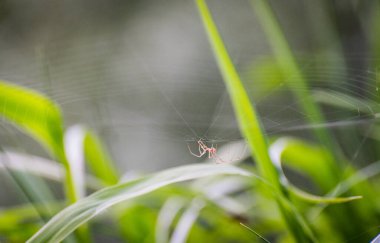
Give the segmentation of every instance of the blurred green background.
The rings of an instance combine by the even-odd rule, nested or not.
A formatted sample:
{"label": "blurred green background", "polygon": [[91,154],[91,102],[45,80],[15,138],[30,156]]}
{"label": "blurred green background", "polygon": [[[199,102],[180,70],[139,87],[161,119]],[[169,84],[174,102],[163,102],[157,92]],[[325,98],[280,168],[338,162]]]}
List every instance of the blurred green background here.
{"label": "blurred green background", "polygon": [[[189,154],[188,145],[195,149],[200,138],[220,146],[242,139],[234,117],[233,109],[193,1],[155,0],[109,0],[51,1],[1,0],[0,5],[0,78],[42,92],[61,106],[67,127],[78,123],[88,125],[98,134],[109,151],[120,173],[151,172],[174,166],[203,161]],[[311,143],[317,142],[312,135],[314,127],[325,127],[335,136],[344,156],[353,165],[361,168],[379,159],[379,147],[380,132],[377,122],[379,109],[380,55],[380,3],[376,1],[347,0],[321,1],[304,0],[270,1],[272,7],[316,101],[320,104],[326,117],[326,124],[308,124],[309,117],[301,108],[302,100],[296,100],[285,83],[293,81],[277,65],[268,39],[250,1],[208,0],[208,4],[233,61],[241,75],[250,97],[255,103],[266,131],[271,139],[286,136],[295,136]],[[46,157],[47,153],[30,138],[8,124],[4,119],[0,121],[0,147]],[[5,185],[0,188],[0,206],[15,205],[23,201],[14,190],[5,173],[0,176],[0,182]],[[309,187],[308,181],[289,171],[289,178],[302,187]],[[231,150],[227,152],[227,161],[234,160],[244,153],[244,149]],[[61,194],[61,187],[52,185],[57,194]]]}
{"label": "blurred green background", "polygon": [[[193,1],[65,1],[61,2],[12,0],[1,2],[0,46],[2,55],[0,73],[2,78],[45,93],[62,107],[67,125],[78,123],[88,124],[101,135],[122,170],[135,169],[154,170],[160,168],[189,162],[193,158],[186,152],[186,141],[206,135],[209,139],[234,140],[240,137],[236,127],[226,92],[205,36]],[[309,84],[313,88],[324,88],[376,102],[378,94],[376,88],[378,76],[377,35],[378,2],[371,1],[271,1],[272,5],[293,51],[306,74]],[[278,130],[287,129],[303,124],[305,116],[283,86],[284,80],[274,66],[271,50],[253,9],[248,1],[219,1],[209,1],[210,7],[234,62],[249,87],[249,92],[256,101],[268,131],[277,134]],[[16,132],[2,129],[2,146],[11,145]],[[330,120],[344,121],[358,114],[342,114],[332,111]],[[26,149],[36,149],[32,143],[22,147]],[[141,163],[148,160],[152,163]]]}

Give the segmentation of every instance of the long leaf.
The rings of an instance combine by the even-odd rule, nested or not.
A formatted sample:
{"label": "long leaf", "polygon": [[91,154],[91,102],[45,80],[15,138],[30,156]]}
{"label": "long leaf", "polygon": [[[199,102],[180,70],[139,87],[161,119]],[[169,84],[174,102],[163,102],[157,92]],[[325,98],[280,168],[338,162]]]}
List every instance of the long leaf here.
{"label": "long leaf", "polygon": [[90,196],[81,200],[62,211],[54,217],[27,242],[58,242],[62,240],[77,228],[92,218],[116,204],[148,193],[173,183],[209,176],[222,175],[222,174],[250,176],[249,172],[230,165],[214,165],[202,164],[200,165],[191,165],[179,167],[160,172],[136,181],[124,183],[107,188],[97,192]]}
{"label": "long leaf", "polygon": [[243,135],[247,140],[260,172],[266,180],[272,184],[275,189],[275,195],[276,201],[289,229],[298,241],[309,242],[314,242],[314,237],[306,224],[295,208],[289,206],[286,190],[281,184],[279,175],[269,156],[268,145],[256,111],[254,107],[251,103],[243,85],[220,36],[217,28],[213,20],[209,10],[204,0],[196,0],[197,6],[201,16],[202,20],[217,62],[230,96],[241,131]]}
{"label": "long leaf", "polygon": [[316,101],[324,104],[356,112],[360,115],[363,113],[366,115],[376,115],[380,111],[378,103],[368,100],[361,99],[350,95],[335,91],[315,90],[312,95]]}
{"label": "long leaf", "polygon": [[269,157],[268,152],[268,147],[266,139],[256,112],[250,101],[238,74],[232,62],[221,38],[219,35],[217,28],[212,18],[207,6],[203,0],[196,0],[201,17],[212,47],[214,52],[215,57],[231,98],[239,125],[242,131],[242,133],[248,141],[251,150],[260,170],[264,177],[270,181],[279,191],[281,187],[278,177],[278,174]]}
{"label": "long leaf", "polygon": [[[261,22],[264,30],[265,31],[278,63],[281,68],[292,91],[298,99],[300,104],[310,123],[315,124],[324,123],[324,118],[319,108],[314,102],[310,93],[307,81],[304,76],[295,58],[283,32],[277,19],[268,1],[266,0],[250,0],[258,18]],[[332,138],[324,128],[315,130],[315,135],[324,146],[331,148],[335,148]],[[329,165],[334,168],[334,164]]]}
{"label": "long leaf", "polygon": [[302,172],[306,172],[323,189],[326,185],[325,181],[331,177],[331,171],[325,170],[327,168],[322,165],[327,160],[332,158],[323,148],[312,146],[307,144],[303,141],[298,140],[294,138],[289,138],[283,137],[273,143],[270,148],[270,154],[279,171],[281,171],[282,181],[287,184],[290,191],[293,195],[306,201],[313,203],[323,203],[330,204],[343,203],[363,198],[361,196],[341,197],[333,197],[329,195],[325,196],[318,196],[304,191],[298,188],[288,181],[282,167],[283,158],[286,154],[286,160],[291,167]]}
{"label": "long leaf", "polygon": [[199,198],[194,198],[196,199],[193,199],[189,206],[186,210],[181,216],[177,225],[176,226],[172,236],[170,240],[170,243],[185,243],[192,227],[199,215],[201,210],[204,208],[205,204],[206,203]]}
{"label": "long leaf", "polygon": [[[55,161],[50,160],[40,157],[29,154],[25,154],[17,152],[11,151],[6,151],[4,152],[0,152],[0,161],[9,160],[9,164],[8,162],[5,169],[5,165],[0,163],[0,171],[7,170],[18,171],[35,176],[40,177],[44,179],[56,181],[63,184],[64,174],[65,172],[63,166]],[[98,190],[102,188],[102,183],[98,179],[91,175],[86,175],[86,184],[87,188],[94,190]]]}

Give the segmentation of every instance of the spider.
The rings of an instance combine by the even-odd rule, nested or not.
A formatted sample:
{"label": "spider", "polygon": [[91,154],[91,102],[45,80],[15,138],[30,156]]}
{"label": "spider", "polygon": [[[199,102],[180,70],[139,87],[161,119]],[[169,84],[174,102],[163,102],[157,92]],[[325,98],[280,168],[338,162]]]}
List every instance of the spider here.
{"label": "spider", "polygon": [[190,147],[188,144],[188,148],[191,154],[196,157],[200,158],[207,153],[208,153],[208,157],[209,159],[213,158],[216,159],[217,163],[223,163],[224,161],[220,158],[217,156],[216,151],[217,153],[217,149],[212,143],[211,147],[209,147],[201,140],[203,139],[199,139],[197,143],[198,143],[199,147],[198,146],[199,154],[197,154],[191,151]]}

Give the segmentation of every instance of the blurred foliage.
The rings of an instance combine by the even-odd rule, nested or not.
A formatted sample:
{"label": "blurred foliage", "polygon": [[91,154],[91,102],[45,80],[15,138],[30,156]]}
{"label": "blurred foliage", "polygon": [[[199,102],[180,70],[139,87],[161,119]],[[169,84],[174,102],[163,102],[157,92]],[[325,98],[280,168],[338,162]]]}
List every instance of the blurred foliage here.
{"label": "blurred foliage", "polygon": [[[220,76],[223,78],[242,136],[245,138],[253,157],[243,157],[234,162],[237,165],[201,164],[179,166],[171,169],[160,169],[151,173],[120,170],[122,163],[131,163],[126,158],[131,149],[139,159],[152,158],[144,161],[145,168],[161,167],[171,154],[176,154],[176,144],[152,142],[146,145],[132,136],[125,138],[132,147],[120,144],[122,161],[114,162],[113,152],[119,141],[116,138],[122,131],[116,130],[103,144],[103,129],[91,129],[78,125],[75,130],[66,129],[62,115],[76,108],[83,114],[88,108],[67,106],[59,101],[67,101],[65,87],[53,82],[54,78],[59,78],[61,60],[52,58],[49,51],[54,45],[46,44],[67,34],[68,39],[83,38],[82,44],[70,50],[75,54],[76,50],[86,49],[87,41],[103,35],[97,32],[114,33],[109,36],[117,36],[122,28],[131,29],[142,21],[141,32],[146,34],[136,38],[135,43],[153,45],[143,50],[153,55],[155,49],[167,54],[169,49],[173,54],[188,47],[164,31],[176,27],[178,32],[187,28],[176,26],[176,19],[171,19],[168,23],[174,24],[157,31],[163,33],[163,39],[149,39],[149,30],[155,29],[153,13],[168,13],[169,6],[151,1],[78,1],[59,2],[0,1],[0,34],[6,37],[0,43],[5,52],[22,44],[33,47],[41,73],[33,78],[42,80],[42,86],[36,85],[34,89],[46,91],[50,98],[24,84],[25,87],[0,80],[1,130],[7,131],[15,128],[31,136],[54,161],[47,161],[31,152],[16,157],[24,145],[22,139],[11,148],[6,138],[1,141],[1,169],[22,201],[9,207],[0,207],[0,242],[264,242],[258,234],[270,242],[367,242],[379,235],[380,225],[379,161],[380,129],[377,123],[379,107],[379,4],[377,1],[288,1],[289,2],[254,0],[232,4],[228,1],[197,0],[191,4],[191,15],[198,19],[190,24],[202,27],[195,10],[197,6],[210,42],[210,49],[203,37],[193,39],[204,43],[184,54],[190,55],[192,52],[205,56],[212,48],[220,74],[216,72],[215,66],[202,67],[208,71],[205,76],[220,83]],[[188,118],[194,115],[189,108],[195,107],[199,113],[209,114],[224,101],[213,102],[220,86],[202,86],[202,75],[191,85],[210,96],[207,103],[197,98],[188,99],[175,82],[168,85],[157,80],[166,78],[164,71],[158,72],[134,48],[127,48],[126,55],[138,59],[138,69],[147,75],[141,78],[151,80],[144,89],[156,88],[153,96],[141,95],[129,81],[123,87],[107,81],[107,71],[122,73],[136,68],[125,69],[124,64],[108,56],[121,43],[114,42],[99,49],[113,49],[89,65],[97,70],[87,77],[97,79],[72,92],[80,97],[88,89],[95,95],[110,97],[109,90],[123,94],[124,103],[113,102],[122,107],[129,102],[136,105],[128,108],[138,113],[147,105],[149,112],[160,116],[152,122],[168,121],[176,123],[169,128],[173,134],[182,132],[177,123],[173,122],[173,118],[155,106],[164,101],[182,120],[179,124],[198,136],[197,125],[188,125]],[[266,38],[260,55],[247,51],[262,48],[252,43],[239,50],[243,37],[248,36],[245,28],[230,28],[234,23],[231,16],[239,18],[238,23],[245,23],[245,18],[232,10],[238,9],[258,18],[253,21],[260,23],[260,28],[251,28],[254,35],[261,36],[264,31]],[[132,114],[115,112],[111,115],[101,112],[102,101],[91,98],[89,103],[98,110],[99,120],[118,116],[122,121]],[[64,72],[82,72],[77,62],[64,67]],[[194,65],[185,65],[191,80],[198,71]],[[51,178],[61,184],[65,194],[56,193]],[[153,157],[151,152],[163,145],[163,156]],[[222,112],[215,112],[204,136]],[[171,101],[168,93],[178,93],[181,102]],[[246,51],[242,62],[234,61],[239,51]],[[190,112],[183,115],[178,109],[183,102]],[[8,68],[6,61],[0,65],[1,75]],[[69,124],[83,122],[71,115]],[[183,12],[171,12],[173,18],[179,18]],[[223,149],[232,149],[232,143],[225,143]],[[158,64],[164,66],[165,60],[158,57]],[[66,51],[58,50],[54,55],[60,55]],[[144,13],[145,22],[137,17]],[[138,75],[129,75],[138,82]],[[162,165],[155,165],[154,161],[162,161]],[[22,74],[22,65],[16,65]],[[43,169],[46,173],[35,173]],[[160,6],[156,12],[151,9]]]}

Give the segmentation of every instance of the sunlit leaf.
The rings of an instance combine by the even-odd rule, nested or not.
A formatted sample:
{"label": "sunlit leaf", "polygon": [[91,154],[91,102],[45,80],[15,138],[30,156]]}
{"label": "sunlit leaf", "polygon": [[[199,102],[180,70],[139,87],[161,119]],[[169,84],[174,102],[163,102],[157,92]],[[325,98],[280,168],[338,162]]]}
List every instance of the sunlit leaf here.
{"label": "sunlit leaf", "polygon": [[114,163],[111,159],[107,151],[102,144],[98,138],[91,131],[87,129],[86,134],[84,141],[84,148],[85,158],[88,165],[93,174],[97,177],[102,180],[105,185],[112,185],[117,183],[119,176],[114,167]]}
{"label": "sunlit leaf", "polygon": [[[322,196],[314,195],[304,191],[291,184],[287,179],[282,167],[283,161],[287,161],[294,168],[303,172],[305,172],[312,177],[315,181],[320,183],[322,187],[327,184],[328,185],[331,183],[324,183],[324,180],[329,180],[330,173],[326,164],[326,159],[331,159],[324,149],[309,145],[307,143],[291,138],[280,138],[271,145],[270,152],[272,160],[276,165],[279,171],[281,171],[282,179],[283,183],[286,184],[292,194],[299,198],[312,203],[323,203],[330,204],[343,203],[363,198],[360,196],[342,197]],[[287,160],[284,160],[285,153],[288,153]]]}
{"label": "sunlit leaf", "polygon": [[30,134],[41,142],[48,150],[50,152],[61,160],[63,156],[63,128],[60,110],[59,109],[56,104],[46,97],[34,91],[4,82],[5,81],[0,81],[0,114],[7,119]]}
{"label": "sunlit leaf", "polygon": [[64,185],[67,197],[70,202],[75,202],[77,199],[77,194],[72,175],[70,170],[70,166],[66,158],[65,150],[63,140],[63,123],[60,110],[56,104],[46,97],[34,91],[1,81],[0,82],[0,114],[13,123],[17,127],[22,129],[31,135],[36,139],[60,162],[65,166],[66,172]]}
{"label": "sunlit leaf", "polygon": [[[261,24],[267,36],[268,41],[270,44],[277,62],[280,67],[288,85],[298,100],[301,107],[304,113],[307,114],[306,119],[312,124],[324,123],[324,118],[322,113],[317,105],[312,98],[308,83],[295,57],[283,32],[280,24],[269,2],[265,0],[252,0],[250,1]],[[316,136],[321,143],[326,145],[331,148],[335,146],[329,133],[323,128],[313,130]],[[333,164],[329,165],[333,168],[337,165]]]}
{"label": "sunlit leaf", "polygon": [[315,237],[302,217],[294,207],[289,207],[289,202],[285,190],[286,190],[281,183],[279,174],[272,162],[269,156],[269,152],[267,140],[254,105],[252,105],[235,67],[231,59],[212,17],[207,5],[204,0],[196,0],[197,6],[199,11],[215,57],[232,102],[238,123],[242,134],[249,144],[252,155],[256,162],[259,170],[264,179],[269,181],[274,188],[275,197],[283,217],[289,229],[293,235],[298,241],[313,242]]}
{"label": "sunlit leaf", "polygon": [[282,137],[273,142],[270,147],[270,152],[272,160],[281,171],[282,161],[286,161],[287,165],[296,170],[307,174],[322,190],[327,191],[331,189],[331,185],[336,185],[337,179],[334,174],[329,168],[328,164],[333,162],[334,160],[331,154],[322,147],[312,144],[302,140],[291,137]]}
{"label": "sunlit leaf", "polygon": [[248,94],[250,94],[252,99],[257,101],[268,95],[270,93],[281,88],[285,81],[285,76],[284,76],[281,68],[275,59],[270,57],[266,57],[264,58],[260,58],[249,65],[249,66],[243,76],[243,80],[246,80],[245,84]]}
{"label": "sunlit leaf", "polygon": [[309,202],[319,204],[317,203],[332,204],[344,203],[349,202],[355,200],[362,199],[362,196],[339,197],[324,196],[320,196],[309,193],[302,190],[294,186],[290,186],[290,190],[293,194],[294,195],[299,198]]}

